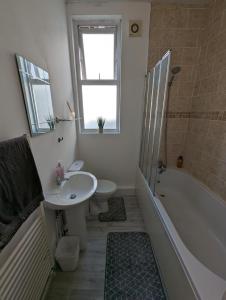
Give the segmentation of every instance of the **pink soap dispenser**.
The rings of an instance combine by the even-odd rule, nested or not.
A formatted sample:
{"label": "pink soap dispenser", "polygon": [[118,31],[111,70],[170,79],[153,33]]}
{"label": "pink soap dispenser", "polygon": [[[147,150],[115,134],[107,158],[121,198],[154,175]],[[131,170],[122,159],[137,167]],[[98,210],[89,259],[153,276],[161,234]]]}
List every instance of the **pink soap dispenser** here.
{"label": "pink soap dispenser", "polygon": [[64,179],[64,168],[61,163],[62,162],[58,162],[55,172],[56,174],[56,181],[57,185],[60,185],[61,183]]}

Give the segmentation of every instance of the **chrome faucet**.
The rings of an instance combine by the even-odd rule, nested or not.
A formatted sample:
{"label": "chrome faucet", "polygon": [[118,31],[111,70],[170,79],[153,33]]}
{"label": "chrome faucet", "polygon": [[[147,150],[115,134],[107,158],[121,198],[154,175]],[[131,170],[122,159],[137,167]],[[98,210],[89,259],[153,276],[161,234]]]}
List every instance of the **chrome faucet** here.
{"label": "chrome faucet", "polygon": [[69,178],[65,177],[63,178],[57,177],[56,180],[57,185],[59,186],[64,182],[69,180]]}
{"label": "chrome faucet", "polygon": [[162,162],[164,161],[159,160],[161,161],[158,161],[158,164],[159,174],[161,174],[166,171],[166,165]]}

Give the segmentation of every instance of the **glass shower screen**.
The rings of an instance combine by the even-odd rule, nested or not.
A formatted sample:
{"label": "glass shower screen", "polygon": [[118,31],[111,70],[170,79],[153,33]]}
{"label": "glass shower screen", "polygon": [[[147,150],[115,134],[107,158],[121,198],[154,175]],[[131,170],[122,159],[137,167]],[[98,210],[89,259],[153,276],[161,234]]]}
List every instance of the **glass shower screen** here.
{"label": "glass shower screen", "polygon": [[166,93],[167,95],[169,70],[171,53],[172,52],[168,51],[149,73],[148,71],[146,80],[145,97],[145,101],[143,119],[142,136],[141,140],[140,157],[140,161],[139,165],[141,170],[153,193],[155,193],[155,186],[157,175],[159,158],[160,144],[163,125],[165,111]]}

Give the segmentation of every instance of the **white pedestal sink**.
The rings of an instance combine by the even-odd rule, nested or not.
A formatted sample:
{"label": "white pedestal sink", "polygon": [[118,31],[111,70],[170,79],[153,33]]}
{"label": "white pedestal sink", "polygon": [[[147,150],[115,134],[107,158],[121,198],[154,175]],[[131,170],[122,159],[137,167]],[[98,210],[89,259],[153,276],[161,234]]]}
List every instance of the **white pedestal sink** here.
{"label": "white pedestal sink", "polygon": [[87,200],[95,193],[97,186],[97,180],[95,176],[90,173],[86,172],[79,171],[77,172],[66,173],[66,178],[59,187],[58,189],[46,195],[45,199],[44,204],[47,208],[55,210],[65,210],[67,223],[69,232],[67,233],[70,235],[76,235],[80,237],[80,247],[83,251],[86,247],[87,235],[85,215],[86,200]]}

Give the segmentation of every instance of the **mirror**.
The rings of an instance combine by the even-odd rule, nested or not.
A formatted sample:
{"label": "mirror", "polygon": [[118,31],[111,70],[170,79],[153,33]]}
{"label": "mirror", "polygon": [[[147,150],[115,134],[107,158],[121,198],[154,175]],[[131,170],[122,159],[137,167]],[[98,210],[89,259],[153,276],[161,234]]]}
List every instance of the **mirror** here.
{"label": "mirror", "polygon": [[32,136],[42,134],[51,131],[55,129],[55,120],[53,111],[52,102],[50,83],[49,76],[48,72],[37,66],[22,56],[16,55],[16,59],[22,88],[24,99],[30,130]]}

